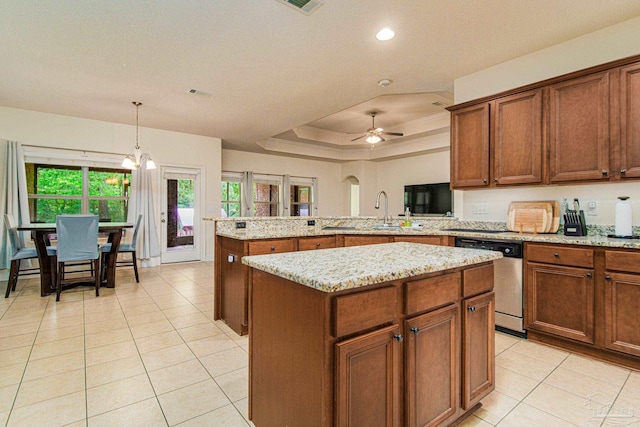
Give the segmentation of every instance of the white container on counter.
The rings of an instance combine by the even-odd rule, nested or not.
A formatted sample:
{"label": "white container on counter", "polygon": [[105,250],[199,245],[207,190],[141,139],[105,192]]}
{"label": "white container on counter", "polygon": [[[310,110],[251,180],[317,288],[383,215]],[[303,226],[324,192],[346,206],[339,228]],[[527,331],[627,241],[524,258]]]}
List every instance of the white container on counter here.
{"label": "white container on counter", "polygon": [[633,235],[632,228],[632,205],[629,197],[621,196],[617,202],[615,210],[615,235],[618,236],[625,236],[625,237]]}

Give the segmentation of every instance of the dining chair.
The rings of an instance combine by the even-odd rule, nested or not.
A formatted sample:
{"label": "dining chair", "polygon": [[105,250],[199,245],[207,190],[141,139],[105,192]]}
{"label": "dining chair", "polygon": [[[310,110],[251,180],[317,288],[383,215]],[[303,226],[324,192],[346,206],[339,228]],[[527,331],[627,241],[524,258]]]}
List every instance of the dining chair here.
{"label": "dining chair", "polygon": [[[40,267],[21,268],[22,260],[30,260],[38,258],[37,252],[35,248],[28,248],[23,245],[19,237],[13,217],[8,214],[4,214],[4,225],[8,235],[11,248],[11,255],[10,259],[11,263],[9,276],[7,282],[7,286],[5,298],[9,297],[11,291],[15,291],[16,289],[18,278],[20,276],[32,275],[40,273]],[[47,254],[52,257],[56,255],[56,248],[47,246]]]}
{"label": "dining chair", "polygon": [[[122,241],[118,249],[118,254],[125,253],[130,253],[132,258],[130,261],[125,259],[118,261],[116,259],[116,267],[133,266],[136,282],[139,283],[139,277],[138,273],[136,252],[137,238],[142,218],[142,214],[139,214],[136,222],[131,241],[127,243]],[[111,243],[107,243],[101,246],[103,275],[106,273],[106,266],[111,249]]]}
{"label": "dining chair", "polygon": [[[75,285],[83,283],[94,283],[96,296],[99,296],[100,278],[100,262],[98,242],[98,233],[99,227],[97,215],[57,215],[56,220],[56,232],[58,241],[57,254],[57,262],[56,301],[59,301],[62,287],[66,285]],[[76,276],[67,278],[65,270],[68,262],[72,264],[77,261],[93,261],[93,269],[90,279]],[[70,275],[77,272],[69,271]]]}

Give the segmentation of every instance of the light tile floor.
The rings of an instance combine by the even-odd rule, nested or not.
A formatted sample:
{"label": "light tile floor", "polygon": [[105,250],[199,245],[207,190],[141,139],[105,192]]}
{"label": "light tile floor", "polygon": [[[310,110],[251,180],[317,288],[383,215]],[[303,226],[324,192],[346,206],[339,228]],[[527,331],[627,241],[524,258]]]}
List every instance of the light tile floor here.
{"label": "light tile floor", "polygon": [[[0,302],[0,426],[253,426],[247,419],[248,339],[235,334],[223,322],[213,321],[213,263],[197,262],[140,269],[141,284],[135,284],[131,269],[118,269],[117,289],[101,289],[101,296],[96,298],[91,287],[81,287],[63,292],[60,303],[54,297],[40,298],[38,279],[21,279],[16,292]],[[640,373],[502,334],[496,333],[496,390],[483,401],[483,407],[464,422],[462,426],[577,426],[640,425]]]}

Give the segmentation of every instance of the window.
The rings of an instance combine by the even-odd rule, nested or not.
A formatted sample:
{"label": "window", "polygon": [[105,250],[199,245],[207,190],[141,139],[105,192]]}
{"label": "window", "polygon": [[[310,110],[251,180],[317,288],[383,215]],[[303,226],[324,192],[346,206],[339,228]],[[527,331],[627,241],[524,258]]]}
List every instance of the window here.
{"label": "window", "polygon": [[57,214],[94,214],[99,216],[99,220],[103,222],[125,222],[127,217],[128,198],[131,175],[129,170],[123,169],[104,168],[83,166],[71,166],[29,163],[25,163],[29,201],[30,219],[32,223],[54,223]]}
{"label": "window", "polygon": [[279,216],[279,185],[275,183],[270,183],[254,182],[253,196],[254,208],[254,216]]}
{"label": "window", "polygon": [[290,194],[291,216],[311,216],[311,185],[290,185]]}
{"label": "window", "polygon": [[222,208],[221,215],[224,217],[237,217],[241,216],[241,186],[240,182],[226,181],[221,181],[221,199]]}

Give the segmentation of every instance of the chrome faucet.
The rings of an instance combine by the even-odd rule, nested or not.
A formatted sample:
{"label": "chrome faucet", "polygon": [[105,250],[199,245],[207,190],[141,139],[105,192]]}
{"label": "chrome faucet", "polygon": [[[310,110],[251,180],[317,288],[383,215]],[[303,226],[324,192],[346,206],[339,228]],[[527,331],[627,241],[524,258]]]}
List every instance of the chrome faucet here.
{"label": "chrome faucet", "polygon": [[383,190],[379,192],[377,196],[375,205],[375,209],[379,209],[380,207],[380,196],[384,194],[385,200],[385,204],[384,221],[384,225],[391,225],[391,219],[388,215],[388,198],[387,193]]}

